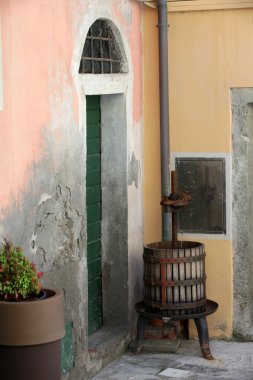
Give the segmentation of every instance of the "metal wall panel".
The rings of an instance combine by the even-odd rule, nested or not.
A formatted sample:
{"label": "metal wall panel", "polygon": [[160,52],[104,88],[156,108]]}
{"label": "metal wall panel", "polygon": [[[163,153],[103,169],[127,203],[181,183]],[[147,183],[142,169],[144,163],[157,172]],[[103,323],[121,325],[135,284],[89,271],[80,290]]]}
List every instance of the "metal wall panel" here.
{"label": "metal wall panel", "polygon": [[218,234],[226,234],[226,197],[225,162],[225,158],[182,158],[178,157],[176,160],[176,169],[178,177],[178,192],[187,192],[193,197],[188,207],[181,211],[179,215],[179,232],[191,233]]}

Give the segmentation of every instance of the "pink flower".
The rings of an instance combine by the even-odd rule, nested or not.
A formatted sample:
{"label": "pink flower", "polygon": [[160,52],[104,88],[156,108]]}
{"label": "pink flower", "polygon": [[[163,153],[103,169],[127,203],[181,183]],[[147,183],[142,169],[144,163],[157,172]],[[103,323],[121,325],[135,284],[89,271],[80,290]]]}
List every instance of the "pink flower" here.
{"label": "pink flower", "polygon": [[45,272],[40,271],[38,273],[37,271],[37,276],[39,279],[43,277],[44,273]]}

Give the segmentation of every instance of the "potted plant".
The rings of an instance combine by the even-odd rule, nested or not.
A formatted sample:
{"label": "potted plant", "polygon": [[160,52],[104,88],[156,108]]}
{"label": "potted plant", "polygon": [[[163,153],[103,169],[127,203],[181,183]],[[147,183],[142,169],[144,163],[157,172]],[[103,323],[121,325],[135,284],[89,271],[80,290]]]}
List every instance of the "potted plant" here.
{"label": "potted plant", "polygon": [[43,274],[42,272],[37,272],[35,265],[26,258],[19,247],[14,246],[9,240],[5,239],[3,243],[0,247],[0,371],[2,380],[59,380],[61,376],[60,365],[60,360],[61,348],[60,339],[65,335],[64,322],[63,295],[59,289],[44,289],[41,287],[40,280]]}

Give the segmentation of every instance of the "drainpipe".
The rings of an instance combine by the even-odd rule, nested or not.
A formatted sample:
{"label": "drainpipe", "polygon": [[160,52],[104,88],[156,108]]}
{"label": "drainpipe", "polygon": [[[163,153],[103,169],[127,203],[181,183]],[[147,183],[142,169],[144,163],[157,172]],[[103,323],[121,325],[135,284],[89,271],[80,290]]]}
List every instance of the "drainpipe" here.
{"label": "drainpipe", "polygon": [[[159,42],[159,70],[160,92],[160,134],[161,156],[161,184],[162,198],[169,197],[171,192],[170,173],[170,161],[169,138],[169,90],[168,85],[169,81],[168,72],[168,28],[167,5],[167,0],[157,0],[158,16]],[[171,240],[171,214],[168,206],[162,206],[162,240],[165,241]]]}

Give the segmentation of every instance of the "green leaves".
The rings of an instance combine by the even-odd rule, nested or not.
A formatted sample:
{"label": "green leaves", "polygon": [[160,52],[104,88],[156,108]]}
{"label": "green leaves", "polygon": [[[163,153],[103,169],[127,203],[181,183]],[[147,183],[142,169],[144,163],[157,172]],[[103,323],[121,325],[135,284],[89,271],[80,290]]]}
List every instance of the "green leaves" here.
{"label": "green leaves", "polygon": [[43,276],[43,272],[39,272],[37,273],[35,265],[26,258],[19,247],[14,246],[11,241],[4,239],[4,243],[0,247],[0,300],[23,300],[33,296],[39,294],[41,287],[39,279]]}

